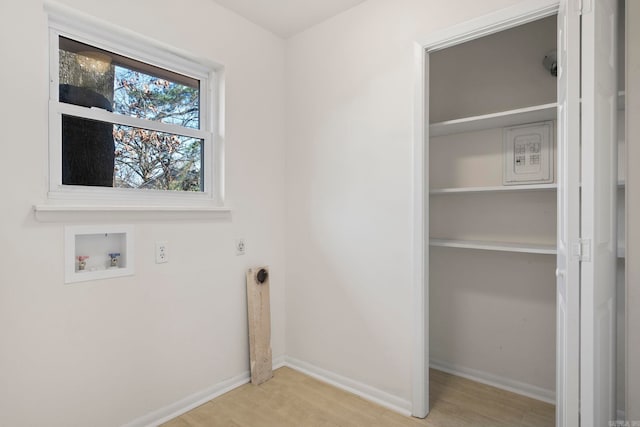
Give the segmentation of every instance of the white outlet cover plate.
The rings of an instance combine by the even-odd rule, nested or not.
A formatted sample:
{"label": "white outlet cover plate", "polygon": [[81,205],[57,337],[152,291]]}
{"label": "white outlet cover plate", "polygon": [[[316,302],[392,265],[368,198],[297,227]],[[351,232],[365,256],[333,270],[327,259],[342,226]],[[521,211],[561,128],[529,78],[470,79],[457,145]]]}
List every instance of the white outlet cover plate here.
{"label": "white outlet cover plate", "polygon": [[167,263],[169,260],[168,243],[165,241],[158,241],[157,243],[156,241],[155,253],[156,263]]}
{"label": "white outlet cover plate", "polygon": [[236,238],[235,243],[236,255],[244,255],[246,252],[246,243],[244,239],[242,238]]}

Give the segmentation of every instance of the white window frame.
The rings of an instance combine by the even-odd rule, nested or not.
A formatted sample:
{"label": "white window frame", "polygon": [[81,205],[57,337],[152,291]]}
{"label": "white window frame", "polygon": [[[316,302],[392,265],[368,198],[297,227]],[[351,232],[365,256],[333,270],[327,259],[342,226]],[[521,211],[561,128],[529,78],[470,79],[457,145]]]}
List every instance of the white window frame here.
{"label": "white window frame", "polygon": [[[163,206],[198,206],[223,207],[223,140],[221,132],[222,110],[222,67],[209,61],[196,58],[192,55],[120,27],[109,24],[59,5],[45,4],[48,14],[49,44],[49,178],[48,201],[55,204]],[[66,115],[198,138],[204,140],[202,157],[203,179],[203,191],[195,192],[66,185],[62,185],[62,115]],[[194,129],[122,115],[97,108],[90,108],[59,102],[59,36],[65,37],[199,80],[200,84],[200,129]]]}

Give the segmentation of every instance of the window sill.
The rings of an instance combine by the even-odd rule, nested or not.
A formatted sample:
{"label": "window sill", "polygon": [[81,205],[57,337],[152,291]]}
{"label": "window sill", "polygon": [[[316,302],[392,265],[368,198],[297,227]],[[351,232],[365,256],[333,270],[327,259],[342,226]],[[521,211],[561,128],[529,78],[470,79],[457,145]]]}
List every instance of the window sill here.
{"label": "window sill", "polygon": [[230,207],[206,206],[152,205],[141,206],[129,205],[77,205],[55,204],[40,204],[33,207],[36,220],[43,222],[58,222],[99,221],[113,222],[137,220],[153,221],[162,220],[231,220],[231,214]]}

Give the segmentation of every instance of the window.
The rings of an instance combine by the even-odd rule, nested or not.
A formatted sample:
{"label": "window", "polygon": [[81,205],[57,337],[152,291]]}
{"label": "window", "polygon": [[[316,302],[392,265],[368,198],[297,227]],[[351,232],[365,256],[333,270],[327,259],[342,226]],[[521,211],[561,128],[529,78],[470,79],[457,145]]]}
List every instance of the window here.
{"label": "window", "polygon": [[92,25],[77,27],[68,23],[76,20],[58,20],[50,14],[50,198],[65,198],[90,200],[145,201],[203,201],[220,205],[220,158],[215,153],[221,151],[217,145],[214,97],[215,68],[201,64],[171,50],[113,28],[88,30]]}

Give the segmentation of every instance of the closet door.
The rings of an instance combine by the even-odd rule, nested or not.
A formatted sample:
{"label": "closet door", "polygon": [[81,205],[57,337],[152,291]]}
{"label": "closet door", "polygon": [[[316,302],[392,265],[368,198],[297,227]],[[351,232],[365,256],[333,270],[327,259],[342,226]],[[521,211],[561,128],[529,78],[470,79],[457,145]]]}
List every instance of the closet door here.
{"label": "closet door", "polygon": [[580,208],[580,47],[580,19],[576,0],[561,0],[558,18],[558,195],[557,224],[558,228],[557,257],[557,311],[556,403],[556,427],[578,427],[579,423],[580,309],[580,260],[572,251],[572,246],[579,240]]}
{"label": "closet door", "polygon": [[617,58],[617,0],[590,0],[584,3],[582,13],[582,157],[581,237],[591,248],[584,246],[582,251],[592,258],[581,263],[581,422],[583,427],[605,426],[615,419],[615,399],[616,255],[617,247],[616,230],[617,160],[616,117],[617,111]]}

